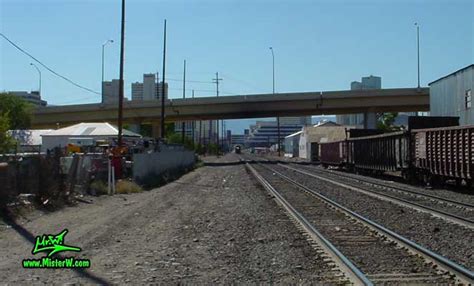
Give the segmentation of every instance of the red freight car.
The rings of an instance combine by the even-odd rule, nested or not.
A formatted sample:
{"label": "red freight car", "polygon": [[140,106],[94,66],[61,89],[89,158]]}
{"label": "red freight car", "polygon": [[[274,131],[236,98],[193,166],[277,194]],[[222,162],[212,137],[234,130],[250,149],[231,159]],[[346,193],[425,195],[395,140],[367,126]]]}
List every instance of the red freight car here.
{"label": "red freight car", "polygon": [[335,166],[344,167],[347,161],[347,139],[342,141],[338,141],[326,143],[320,143],[320,161],[323,167],[331,166]]}
{"label": "red freight car", "polygon": [[474,160],[473,156],[474,150],[474,126],[466,126],[464,127],[449,127],[429,129],[412,130],[412,152],[413,164],[419,174],[423,176],[431,182],[436,182],[454,179],[459,185],[463,179],[470,185],[474,176]]}

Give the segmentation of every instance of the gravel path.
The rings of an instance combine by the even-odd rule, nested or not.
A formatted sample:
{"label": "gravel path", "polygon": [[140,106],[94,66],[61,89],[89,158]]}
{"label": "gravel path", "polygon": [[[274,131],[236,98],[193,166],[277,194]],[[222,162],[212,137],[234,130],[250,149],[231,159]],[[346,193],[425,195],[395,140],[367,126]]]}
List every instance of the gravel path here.
{"label": "gravel path", "polygon": [[[204,158],[216,164],[202,167],[161,188],[138,194],[93,198],[93,204],[81,204],[52,213],[44,213],[36,211],[17,221],[18,225],[12,227],[0,222],[0,248],[2,252],[0,263],[0,281],[10,284],[77,283],[147,284],[151,283],[172,284],[246,284],[253,283],[304,284],[317,283],[326,278],[336,284],[339,280],[318,263],[319,255],[267,193],[256,186],[241,164],[237,164],[237,157],[232,155],[221,158]],[[36,258],[31,253],[33,236],[59,232],[64,228],[70,229],[65,239],[68,244],[80,247],[84,250],[77,254],[66,254],[91,259],[92,267],[85,271],[77,271],[61,269],[23,269],[20,262],[25,258]]]}
{"label": "gravel path", "polygon": [[271,165],[272,167],[298,181],[308,187],[323,194],[352,210],[408,238],[470,269],[474,269],[474,231],[457,225],[451,224],[427,214],[419,212],[403,207],[331,184],[320,180],[303,175],[280,166]]}

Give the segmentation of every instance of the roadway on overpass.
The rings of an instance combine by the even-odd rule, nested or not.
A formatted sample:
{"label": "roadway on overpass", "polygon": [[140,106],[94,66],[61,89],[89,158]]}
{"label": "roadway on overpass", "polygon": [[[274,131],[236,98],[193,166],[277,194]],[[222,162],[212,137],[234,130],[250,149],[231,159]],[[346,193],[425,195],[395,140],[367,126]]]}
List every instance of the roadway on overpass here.
{"label": "roadway on overpass", "polygon": [[[397,88],[393,89],[355,90],[313,92],[264,94],[214,97],[167,100],[165,104],[165,121],[227,119],[317,115],[345,114],[371,112],[402,112],[429,111],[429,88]],[[109,122],[113,123],[117,121],[117,104],[98,104],[91,104],[41,107],[35,110],[33,116],[32,125],[36,128],[48,128],[55,127],[58,123],[62,126],[83,122]],[[130,101],[124,102],[123,118],[125,123],[137,124],[150,123],[154,125],[160,121],[161,107],[160,100],[152,101]]]}

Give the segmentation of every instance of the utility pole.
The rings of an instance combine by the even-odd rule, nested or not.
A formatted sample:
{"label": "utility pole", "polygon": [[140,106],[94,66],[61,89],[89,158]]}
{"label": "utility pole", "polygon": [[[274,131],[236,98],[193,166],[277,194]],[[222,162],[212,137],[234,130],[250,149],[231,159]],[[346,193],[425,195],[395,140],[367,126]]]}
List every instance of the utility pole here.
{"label": "utility pole", "polygon": [[161,123],[160,121],[161,126],[160,135],[162,141],[165,137],[165,70],[166,50],[166,18],[164,21],[164,36],[163,57],[163,63],[162,78],[163,76],[162,85],[162,89],[161,108]]}
{"label": "utility pole", "polygon": [[[214,83],[216,83],[216,92],[217,98],[219,95],[219,81],[223,80],[218,76],[218,72],[216,72],[216,78],[214,79],[213,80]],[[219,119],[216,120],[217,126],[216,125],[217,138],[216,143],[218,148],[217,153],[219,153],[220,144],[219,139],[219,132],[220,134],[219,125]]]}
{"label": "utility pole", "polygon": [[[185,88],[186,72],[186,60],[184,60],[184,64],[183,81],[183,99],[185,99]],[[185,121],[183,121],[182,124],[182,144],[184,144],[185,140]]]}
{"label": "utility pole", "polygon": [[419,32],[419,27],[418,23],[415,23],[415,25],[417,29],[417,63],[418,81],[418,90],[420,87],[420,49]]}
{"label": "utility pole", "polygon": [[123,109],[124,87],[124,81],[123,77],[124,71],[124,54],[125,20],[125,0],[122,0],[122,4],[121,27],[121,36],[120,59],[120,66],[119,89],[119,96],[118,119],[118,146],[121,147],[122,145],[122,133],[123,113]]}
{"label": "utility pole", "polygon": [[[278,154],[279,158],[281,156],[280,141],[280,118],[281,117],[277,116],[277,144]],[[273,88],[273,95],[275,95],[275,63],[274,52],[272,47],[268,48],[271,50],[272,56],[272,62]]]}
{"label": "utility pole", "polygon": [[[195,141],[195,120],[193,120],[192,123],[192,139],[193,147],[194,149]],[[192,97],[194,100],[194,88],[192,91]]]}

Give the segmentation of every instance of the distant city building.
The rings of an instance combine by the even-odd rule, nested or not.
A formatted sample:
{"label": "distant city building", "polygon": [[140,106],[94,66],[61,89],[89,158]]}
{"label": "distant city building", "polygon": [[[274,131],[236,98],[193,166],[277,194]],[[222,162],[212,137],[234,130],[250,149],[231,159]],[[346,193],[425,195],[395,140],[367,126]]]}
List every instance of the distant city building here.
{"label": "distant city building", "polygon": [[[376,113],[368,113],[364,114],[354,114],[336,115],[336,121],[338,124],[352,126],[356,126],[360,128],[368,127],[375,128],[376,118]],[[367,77],[362,77],[361,82],[355,81],[351,83],[351,90],[360,90],[377,89],[381,89],[381,77],[371,75]]]}
{"label": "distant city building", "polygon": [[157,85],[155,81],[155,74],[144,74],[143,77],[143,100],[152,100],[157,99],[157,91],[156,87]]}
{"label": "distant city building", "polygon": [[474,124],[474,114],[472,101],[472,97],[474,90],[474,63],[468,66],[456,71],[430,83],[429,82],[430,94],[430,115],[435,116],[456,116],[460,117],[460,125],[470,125]]}
{"label": "distant city building", "polygon": [[131,87],[132,101],[142,101],[143,99],[143,83],[135,82],[137,83],[132,83]]}
{"label": "distant city building", "polygon": [[311,120],[311,116],[305,116],[301,117],[280,117],[280,125],[301,125],[303,126],[312,124]]}
{"label": "distant city building", "polygon": [[102,82],[102,103],[108,104],[109,103],[116,103],[118,102],[119,94],[120,82],[118,79],[114,79],[111,81],[106,81]]}
{"label": "distant city building", "polygon": [[[278,131],[277,124],[276,120],[274,121],[257,121],[255,125],[251,125],[250,128],[249,134],[246,138],[245,145],[251,147],[269,147],[272,145],[277,144],[278,140]],[[304,125],[302,124],[280,124],[280,139],[282,144],[285,137],[296,132],[301,130]]]}
{"label": "distant city building", "polygon": [[47,101],[41,99],[41,95],[40,95],[39,91],[33,91],[29,92],[25,91],[8,91],[7,94],[17,96],[22,98],[26,101],[36,106],[47,106]]}
{"label": "distant city building", "polygon": [[[194,121],[194,139],[195,143],[207,144],[208,142],[214,143],[217,138],[217,121],[213,120],[205,120],[199,121]],[[189,138],[193,138],[193,121],[184,121],[185,125],[185,136]],[[180,134],[182,133],[182,125],[183,121],[176,121],[174,125],[174,132]]]}
{"label": "distant city building", "polygon": [[[145,101],[161,99],[162,93],[163,82],[157,83],[156,75],[151,73],[149,74],[143,74],[143,83],[138,82],[132,83],[131,87],[132,89],[132,101],[138,101],[145,100]],[[168,85],[169,84],[165,83],[165,99],[169,98],[168,97]]]}

